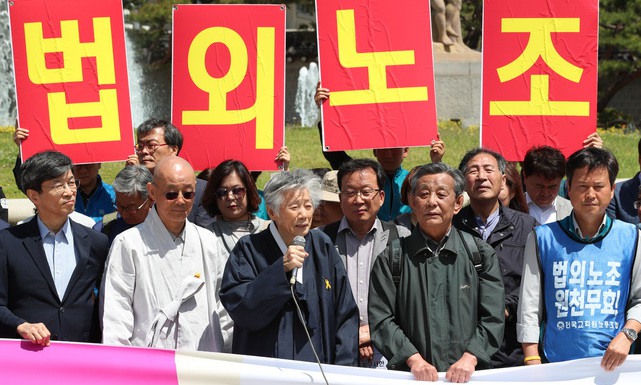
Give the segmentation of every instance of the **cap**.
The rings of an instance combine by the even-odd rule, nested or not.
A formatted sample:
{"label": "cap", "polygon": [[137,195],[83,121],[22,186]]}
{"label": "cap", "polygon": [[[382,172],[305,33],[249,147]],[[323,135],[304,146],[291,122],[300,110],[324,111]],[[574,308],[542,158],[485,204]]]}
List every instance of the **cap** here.
{"label": "cap", "polygon": [[339,202],[339,190],[337,176],[337,171],[333,170],[334,171],[328,171],[324,176],[321,183],[321,200],[331,202]]}

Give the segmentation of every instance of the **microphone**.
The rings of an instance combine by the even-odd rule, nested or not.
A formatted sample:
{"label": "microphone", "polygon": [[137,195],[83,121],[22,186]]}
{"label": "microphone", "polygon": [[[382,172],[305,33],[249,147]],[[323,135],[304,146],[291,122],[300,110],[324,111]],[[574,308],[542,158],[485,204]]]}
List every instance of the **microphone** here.
{"label": "microphone", "polygon": [[[305,247],[306,243],[306,241],[304,237],[299,235],[293,238],[292,245]],[[298,270],[298,267],[294,267],[291,272],[292,274],[290,278],[290,286],[294,286],[296,282],[296,278]]]}

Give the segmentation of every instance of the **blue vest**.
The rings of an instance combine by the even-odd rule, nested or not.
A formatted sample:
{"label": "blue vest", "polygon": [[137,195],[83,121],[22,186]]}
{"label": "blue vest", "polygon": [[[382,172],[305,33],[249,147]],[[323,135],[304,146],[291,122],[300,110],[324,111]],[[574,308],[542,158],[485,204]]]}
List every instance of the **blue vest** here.
{"label": "blue vest", "polygon": [[591,243],[577,241],[557,222],[537,227],[535,232],[542,273],[542,279],[546,318],[544,330],[543,345],[545,355],[550,362],[555,362],[590,357],[602,356],[610,342],[621,329],[625,323],[632,268],[636,251],[637,230],[634,225],[614,220],[605,236]]}

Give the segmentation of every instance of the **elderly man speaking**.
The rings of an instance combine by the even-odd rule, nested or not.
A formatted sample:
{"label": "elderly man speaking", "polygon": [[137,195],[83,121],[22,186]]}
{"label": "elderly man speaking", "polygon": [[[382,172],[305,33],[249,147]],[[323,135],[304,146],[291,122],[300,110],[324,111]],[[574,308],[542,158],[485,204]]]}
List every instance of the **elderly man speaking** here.
{"label": "elderly man speaking", "polygon": [[[306,169],[275,174],[265,187],[264,192],[268,213],[273,221],[266,230],[241,238],[231,253],[225,269],[220,296],[222,302],[234,321],[233,353],[309,361],[315,361],[312,349],[305,332],[307,327],[321,363],[355,365],[358,357],[358,310],[353,298],[344,266],[334,246],[326,235],[316,230],[309,231],[314,210],[320,199],[320,180]],[[297,298],[306,327],[300,322],[292,295]]]}
{"label": "elderly man speaking", "polygon": [[187,221],[187,217],[194,204],[195,182],[194,171],[187,161],[178,157],[167,157],[157,163],[153,179],[147,186],[150,198],[156,203],[143,223],[118,235],[114,240],[109,256],[104,280],[103,342],[107,344],[142,346],[184,350],[223,351],[224,345],[221,324],[228,325],[226,314],[218,299],[219,284],[224,264],[224,248],[212,233]]}

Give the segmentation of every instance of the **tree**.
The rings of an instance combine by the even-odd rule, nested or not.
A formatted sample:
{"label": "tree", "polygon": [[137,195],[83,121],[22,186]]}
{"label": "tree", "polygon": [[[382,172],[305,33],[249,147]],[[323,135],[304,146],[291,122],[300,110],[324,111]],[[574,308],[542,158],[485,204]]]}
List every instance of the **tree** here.
{"label": "tree", "polygon": [[597,108],[597,112],[603,112],[615,95],[625,87],[641,77],[641,24],[638,20],[638,16],[641,11],[641,0],[600,0],[599,41],[599,88]]}
{"label": "tree", "polygon": [[172,5],[177,4],[199,3],[238,4],[246,3],[251,4],[298,4],[302,6],[313,7],[314,0],[188,0],[158,0],[154,1],[144,0],[123,0],[123,7],[130,11],[126,21],[136,26],[132,32],[131,37],[138,49],[139,54],[137,59],[141,62],[151,64],[165,64],[171,60],[171,43],[170,39],[172,16]]}

